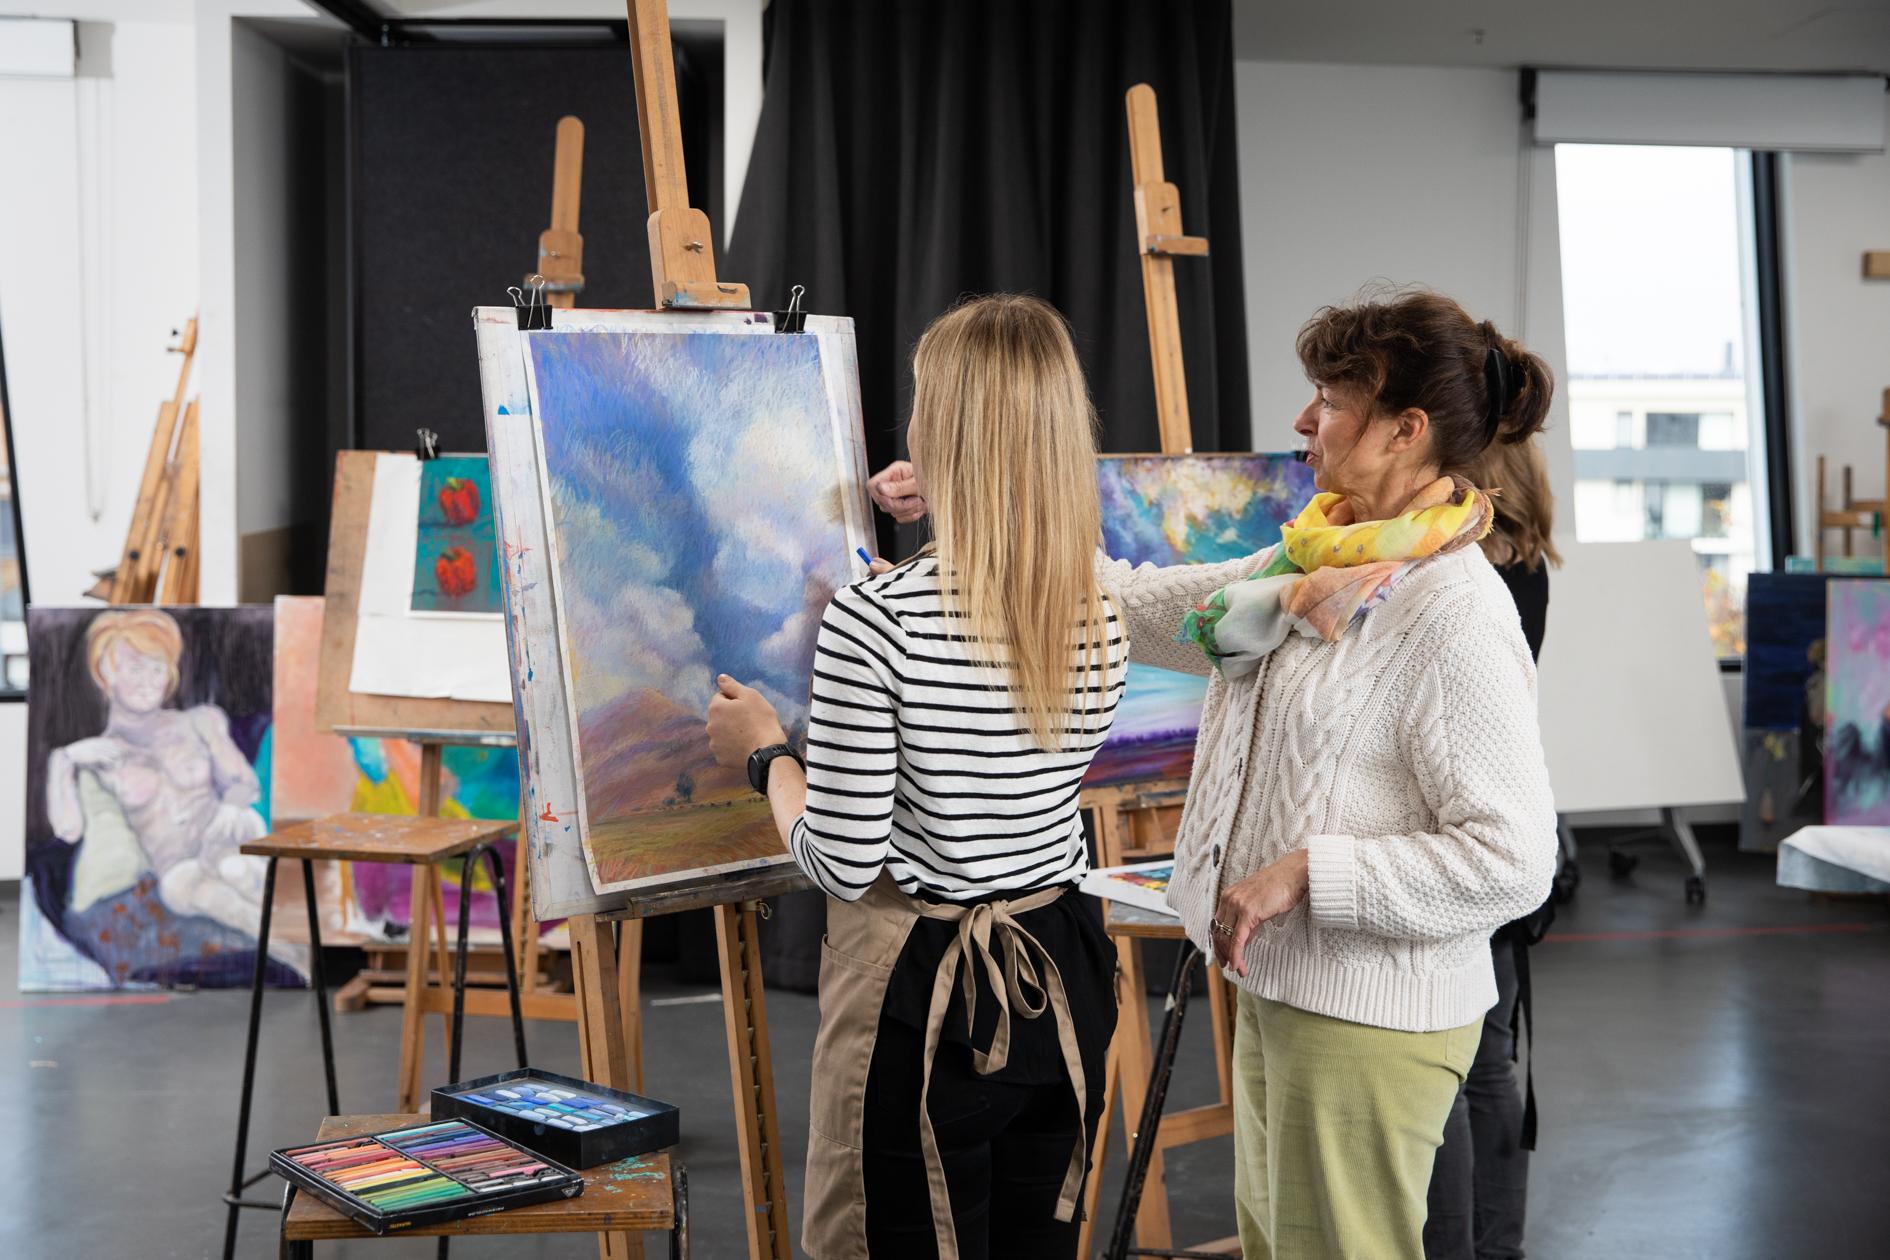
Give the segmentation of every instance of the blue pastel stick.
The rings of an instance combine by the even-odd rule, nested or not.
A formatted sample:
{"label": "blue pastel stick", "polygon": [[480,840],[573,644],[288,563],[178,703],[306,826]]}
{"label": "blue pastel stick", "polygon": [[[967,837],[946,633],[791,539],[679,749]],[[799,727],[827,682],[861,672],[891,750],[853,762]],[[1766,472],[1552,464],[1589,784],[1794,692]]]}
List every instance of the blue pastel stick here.
{"label": "blue pastel stick", "polygon": [[870,569],[872,562],[872,558],[864,547],[856,547],[856,553],[861,559]]}

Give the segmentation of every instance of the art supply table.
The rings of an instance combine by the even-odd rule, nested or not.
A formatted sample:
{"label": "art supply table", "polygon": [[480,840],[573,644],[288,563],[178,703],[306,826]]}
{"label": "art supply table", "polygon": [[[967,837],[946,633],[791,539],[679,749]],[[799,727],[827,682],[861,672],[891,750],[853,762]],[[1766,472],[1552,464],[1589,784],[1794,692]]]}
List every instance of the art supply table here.
{"label": "art supply table", "polygon": [[[274,1208],[272,1203],[242,1199],[242,1192],[269,1173],[244,1174],[258,1047],[261,1008],[278,863],[285,858],[302,861],[312,956],[311,979],[319,1015],[329,1113],[339,1112],[313,869],[315,861],[384,862],[416,866],[410,902],[410,932],[398,1087],[400,1106],[411,1111],[418,1105],[424,1014],[437,1009],[445,1022],[449,1080],[458,1078],[470,896],[460,898],[456,966],[449,967],[439,863],[460,860],[462,889],[472,889],[474,866],[484,857],[502,908],[507,904],[503,869],[493,844],[515,828],[516,822],[347,813],[297,824],[241,846],[244,854],[268,858],[253,981],[231,1185],[223,1197],[228,1209],[224,1257],[234,1256],[239,1210],[245,1207]],[[508,916],[501,912],[499,924],[510,995],[515,1045],[520,1068],[528,1065]],[[427,984],[428,928],[432,929],[438,983]]]}
{"label": "art supply table", "polygon": [[[432,1236],[444,1239],[451,1236],[669,1232],[671,1260],[686,1260],[689,1253],[686,1170],[665,1152],[619,1160],[583,1171],[585,1190],[577,1197],[403,1231],[393,1237]],[[282,1254],[290,1260],[311,1260],[317,1241],[374,1238],[372,1233],[337,1210],[290,1186],[285,1193],[281,1221]],[[315,1141],[322,1142],[397,1128],[425,1120],[418,1114],[327,1116]]]}

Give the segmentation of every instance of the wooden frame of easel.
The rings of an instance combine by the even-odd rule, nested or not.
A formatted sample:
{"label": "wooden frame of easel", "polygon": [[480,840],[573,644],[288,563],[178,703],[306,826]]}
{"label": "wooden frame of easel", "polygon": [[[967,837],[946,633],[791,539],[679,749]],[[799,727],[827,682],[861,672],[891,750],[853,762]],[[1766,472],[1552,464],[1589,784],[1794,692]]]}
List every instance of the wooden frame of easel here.
{"label": "wooden frame of easel", "polygon": [[114,604],[188,604],[197,601],[199,585],[199,400],[188,398],[197,342],[197,321],[194,316],[186,321],[177,345],[168,349],[183,356],[173,398],[161,404],[120,560],[115,570],[105,573],[87,594]]}
{"label": "wooden frame of easel", "polygon": [[[1854,554],[1853,529],[1869,529],[1883,536],[1887,507],[1890,503],[1890,388],[1885,388],[1877,423],[1885,429],[1886,453],[1885,463],[1886,489],[1884,496],[1876,499],[1858,499],[1853,495],[1851,465],[1843,466],[1841,479],[1842,499],[1839,508],[1828,508],[1826,457],[1819,455],[1816,468],[1818,514],[1814,538],[1814,560],[1817,571],[1825,570],[1827,555],[1827,533],[1833,530],[1842,531],[1842,556],[1849,557]],[[1890,556],[1890,538],[1885,538],[1886,556]]]}
{"label": "wooden frame of easel", "polygon": [[[1162,453],[1185,454],[1193,451],[1173,269],[1175,256],[1205,256],[1208,240],[1182,234],[1178,188],[1165,180],[1155,94],[1148,84],[1136,84],[1126,94],[1133,189]],[[1119,1019],[1107,1058],[1103,1120],[1092,1140],[1092,1168],[1085,1194],[1085,1217],[1079,1233],[1079,1256],[1090,1256],[1111,1116],[1118,1095],[1123,1104],[1123,1130],[1128,1142],[1134,1142],[1155,1058],[1146,1014],[1146,974],[1140,937],[1112,932],[1118,955]],[[1232,1133],[1232,1046],[1234,1003],[1230,984],[1209,966],[1207,992],[1212,1014],[1218,1097],[1215,1103],[1162,1116],[1135,1225],[1138,1246],[1160,1250],[1172,1246],[1172,1231],[1162,1156],[1169,1148]],[[1091,815],[1099,865],[1108,866],[1170,855],[1186,782],[1161,781],[1092,788],[1082,792],[1081,804]]]}
{"label": "wooden frame of easel", "polygon": [[[808,885],[790,866],[740,878],[710,877],[688,886],[632,896],[622,908],[568,917],[577,998],[582,1068],[585,1078],[614,1088],[641,1088],[640,1021],[627,1009],[623,972],[640,954],[640,921],[646,917],[707,907],[714,911],[742,1181],[748,1253],[752,1260],[788,1260],[790,1236],[758,936],[759,900]],[[748,310],[748,287],[717,280],[708,215],[688,203],[669,24],[665,0],[626,0],[646,189],[653,292],[661,308]],[[616,1233],[599,1236],[600,1255],[606,1260],[631,1260],[642,1255],[641,1236]],[[612,940],[612,924],[621,924],[623,954]]]}

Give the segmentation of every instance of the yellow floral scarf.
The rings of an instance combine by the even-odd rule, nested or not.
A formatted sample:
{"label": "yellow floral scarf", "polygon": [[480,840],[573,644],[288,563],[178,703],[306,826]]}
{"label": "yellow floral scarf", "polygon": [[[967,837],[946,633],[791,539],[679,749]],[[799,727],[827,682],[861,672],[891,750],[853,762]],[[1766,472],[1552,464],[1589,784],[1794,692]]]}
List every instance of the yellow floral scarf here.
{"label": "yellow floral scarf", "polygon": [[1333,643],[1362,614],[1385,597],[1397,579],[1421,560],[1476,544],[1494,524],[1490,497],[1460,478],[1442,477],[1422,489],[1399,515],[1385,520],[1355,521],[1351,502],[1339,494],[1318,493],[1294,520],[1282,527],[1282,541],[1267,564],[1251,578],[1222,588],[1185,616],[1179,640],[1198,644],[1223,672],[1235,677],[1249,671],[1293,629]]}

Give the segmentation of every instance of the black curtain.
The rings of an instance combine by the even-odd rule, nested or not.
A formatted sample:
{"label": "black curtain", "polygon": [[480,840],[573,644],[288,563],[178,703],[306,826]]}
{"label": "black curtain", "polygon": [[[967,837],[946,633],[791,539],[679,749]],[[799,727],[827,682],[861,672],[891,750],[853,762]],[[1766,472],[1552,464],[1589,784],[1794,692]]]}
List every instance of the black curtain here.
{"label": "black curtain", "polygon": [[1211,257],[1175,262],[1194,445],[1201,450],[1246,449],[1249,437],[1230,0],[958,0],[777,0],[770,6],[764,106],[723,277],[749,284],[756,306],[782,308],[792,284],[807,286],[807,310],[854,319],[870,459],[875,467],[904,453],[900,430],[910,403],[909,353],[928,322],[965,294],[1027,290],[1056,304],[1070,320],[1102,422],[1105,451],[1160,450],[1132,199],[1124,92],[1136,82],[1150,82],[1158,96],[1166,178],[1179,187],[1185,232],[1210,238]]}
{"label": "black curtain", "polygon": [[[1105,451],[1160,450],[1133,205],[1124,95],[1131,85],[1148,81],[1158,95],[1165,176],[1180,189],[1184,231],[1210,238],[1210,258],[1176,260],[1176,274],[1194,445],[1200,450],[1245,449],[1250,443],[1229,0],[957,0],[774,0],[770,7],[764,105],[723,278],[747,283],[756,306],[782,310],[793,284],[807,286],[806,310],[854,319],[870,462],[876,468],[905,454],[902,426],[910,405],[910,352],[929,321],[967,294],[1025,290],[1055,303],[1069,319],[1101,419]],[[764,931],[764,971],[770,983],[813,989],[825,903],[815,894],[779,898]],[[890,522],[880,519],[885,554],[909,551],[893,545]]]}

